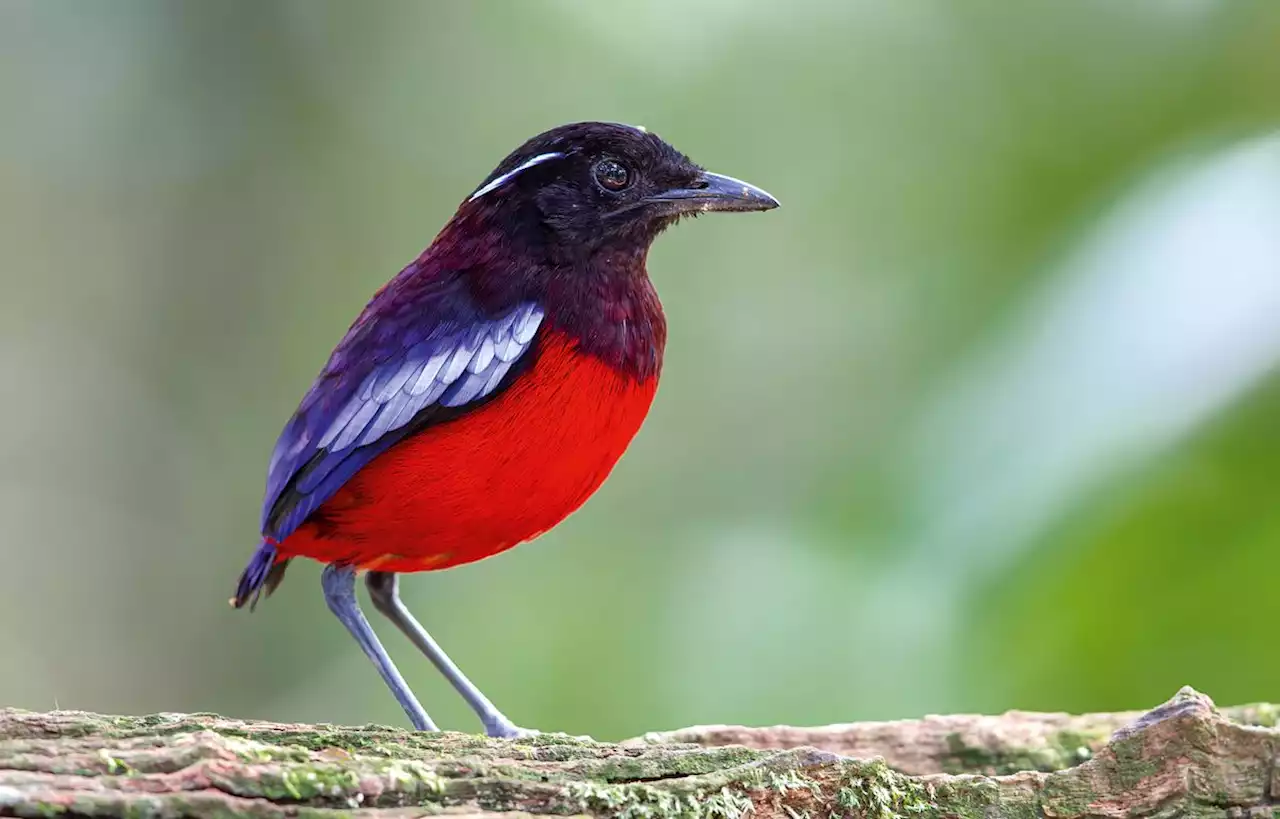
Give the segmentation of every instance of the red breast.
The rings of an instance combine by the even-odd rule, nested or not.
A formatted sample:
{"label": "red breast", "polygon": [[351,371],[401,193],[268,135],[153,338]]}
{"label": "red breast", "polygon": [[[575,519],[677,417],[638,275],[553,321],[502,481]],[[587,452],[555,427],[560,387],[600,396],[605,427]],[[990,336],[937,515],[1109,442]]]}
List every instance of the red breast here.
{"label": "red breast", "polygon": [[641,380],[610,367],[596,357],[578,351],[576,342],[557,330],[543,330],[535,363],[498,398],[456,419],[411,436],[371,461],[280,545],[280,557],[305,556],[325,562],[348,562],[365,569],[406,572],[445,568],[489,557],[545,532],[577,509],[604,481],[641,426],[657,390],[656,374]]}

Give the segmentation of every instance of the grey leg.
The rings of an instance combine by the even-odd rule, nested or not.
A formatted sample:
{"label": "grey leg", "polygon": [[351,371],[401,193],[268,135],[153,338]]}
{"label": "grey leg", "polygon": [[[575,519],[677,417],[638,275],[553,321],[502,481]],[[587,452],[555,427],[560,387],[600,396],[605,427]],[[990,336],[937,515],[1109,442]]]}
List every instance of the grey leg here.
{"label": "grey leg", "polygon": [[481,719],[487,735],[495,737],[512,737],[528,735],[534,732],[519,728],[503,715],[463,673],[406,608],[399,597],[397,574],[372,571],[367,574],[366,581],[374,607],[399,628],[448,680]]}
{"label": "grey leg", "polygon": [[355,568],[329,566],[322,571],[322,585],[328,606],[356,640],[367,657],[371,660],[417,730],[430,731],[438,730],[410,689],[381,644],[360,609],[355,596]]}

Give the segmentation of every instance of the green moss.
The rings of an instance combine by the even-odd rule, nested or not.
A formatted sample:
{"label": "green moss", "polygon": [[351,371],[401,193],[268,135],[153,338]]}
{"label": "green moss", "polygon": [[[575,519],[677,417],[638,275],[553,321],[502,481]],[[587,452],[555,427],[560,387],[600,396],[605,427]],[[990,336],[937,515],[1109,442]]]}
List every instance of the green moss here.
{"label": "green moss", "polygon": [[1280,727],[1280,704],[1258,703],[1229,709],[1227,711],[1228,717],[1241,724],[1259,727],[1272,728]]}
{"label": "green moss", "polygon": [[578,809],[614,819],[739,819],[754,809],[751,800],[743,794],[724,786],[712,792],[695,791],[682,793],[672,789],[640,784],[618,785],[603,785],[596,783],[570,783],[567,789],[568,796]]}
{"label": "green moss", "polygon": [[784,813],[791,819],[813,819],[812,809],[819,808],[819,814],[825,816],[827,812],[824,807],[827,801],[820,784],[796,770],[774,771],[757,767],[748,770],[743,783],[750,790],[762,790],[773,807]]}
{"label": "green moss", "polygon": [[647,750],[634,756],[611,756],[601,760],[588,760],[572,769],[575,775],[588,779],[610,783],[649,780],[679,776],[692,776],[712,773],[749,764],[767,757],[765,753],[743,747],[701,748],[691,746],[688,752],[670,748],[657,752]]}
{"label": "green moss", "polygon": [[39,815],[45,819],[52,819],[59,816],[65,812],[65,806],[45,802],[40,802],[35,807]]}
{"label": "green moss", "polygon": [[383,769],[382,773],[396,790],[409,791],[417,795],[426,797],[427,801],[436,801],[445,791],[447,782],[432,769],[420,763],[412,761],[392,762]]}
{"label": "green moss", "polygon": [[236,755],[243,762],[251,764],[261,764],[275,762],[283,762],[304,763],[310,761],[312,755],[306,748],[290,746],[273,747],[250,741],[241,740],[233,737],[226,737],[224,741],[228,750]]}
{"label": "green moss", "polygon": [[99,750],[98,757],[104,764],[106,773],[110,775],[136,775],[136,771],[126,763],[114,757],[105,749],[105,748]]}
{"label": "green moss", "polygon": [[104,725],[96,732],[106,736],[134,736],[146,734],[161,735],[199,730],[213,730],[213,725],[219,718],[214,715],[202,714],[181,715],[177,714],[153,714],[135,717],[111,717],[103,718]]}
{"label": "green moss", "polygon": [[[213,714],[155,714],[137,717],[106,717],[86,720],[73,725],[76,736],[90,733],[113,739],[181,734],[211,731],[223,736],[249,740],[268,745],[296,746],[310,750],[321,750],[333,747],[388,756],[396,753],[406,746],[425,749],[434,744],[445,746],[461,744],[447,739],[452,735],[439,733],[422,734],[394,729],[386,726],[370,725],[355,727],[342,727],[323,724],[295,728],[256,728],[249,724],[228,722]],[[66,731],[60,730],[59,735],[67,736]]]}
{"label": "green moss", "polygon": [[991,807],[998,802],[998,791],[990,780],[976,778],[971,780],[954,780],[939,785],[935,790],[933,796],[938,802],[946,806],[946,815],[966,819],[983,819],[988,813]]}
{"label": "green moss", "polygon": [[355,819],[356,814],[349,811],[323,808],[312,808],[303,806],[296,809],[297,812],[290,814],[297,819]]}
{"label": "green moss", "polygon": [[1057,752],[1058,758],[1062,764],[1051,769],[1040,769],[1045,771],[1065,769],[1087,761],[1093,757],[1093,746],[1106,738],[1102,735],[1090,735],[1068,730],[1063,730],[1054,735],[1050,741],[1052,748]]}
{"label": "green moss", "polygon": [[220,788],[239,796],[266,798],[274,802],[305,803],[356,807],[363,803],[362,783],[368,778],[378,778],[383,801],[399,805],[425,805],[440,801],[446,789],[446,781],[433,769],[424,763],[412,760],[382,761],[368,768],[330,763],[316,763],[275,766],[252,771],[249,775],[218,783]]}
{"label": "green moss", "polygon": [[1122,792],[1133,789],[1144,779],[1158,772],[1159,768],[1158,762],[1146,758],[1144,737],[1140,734],[1114,741],[1111,747],[1114,757],[1110,772],[1112,781]]}
{"label": "green moss", "polygon": [[814,797],[820,797],[823,793],[818,783],[796,771],[791,771],[777,772],[769,771],[764,778],[764,786],[785,798],[789,794],[794,791],[806,791]]}
{"label": "green moss", "polygon": [[962,736],[958,732],[947,735],[948,756],[941,760],[943,771],[951,774],[978,773],[992,775],[1005,775],[1023,771],[1052,772],[1072,767],[1092,757],[1091,740],[1085,735],[1071,731],[1063,731],[1051,737],[1044,746],[1019,749],[1006,748],[997,752],[966,745]]}
{"label": "green moss", "polygon": [[335,748],[348,752],[388,757],[401,754],[406,750],[427,749],[427,745],[414,739],[414,735],[376,726],[368,726],[364,728],[337,728],[319,724],[315,729],[291,731],[242,729],[220,727],[216,730],[223,736],[240,738],[265,745],[301,748],[310,751],[319,751]]}
{"label": "green moss", "polygon": [[1049,776],[1042,789],[1042,800],[1046,814],[1062,816],[1067,815],[1083,816],[1091,813],[1091,805],[1098,799],[1098,795],[1091,789],[1088,778],[1065,773]]}
{"label": "green moss", "polygon": [[165,806],[157,799],[143,797],[134,799],[129,799],[123,802],[122,808],[119,813],[120,819],[155,819],[165,814]]}
{"label": "green moss", "polygon": [[903,819],[933,812],[933,794],[928,786],[888,767],[882,759],[852,765],[837,787],[833,817],[854,815],[868,819]]}
{"label": "green moss", "polygon": [[310,751],[338,749],[349,753],[390,758],[412,757],[422,759],[465,756],[472,753],[490,756],[505,755],[510,757],[554,761],[562,761],[597,756],[602,746],[592,740],[557,734],[547,734],[505,742],[496,741],[480,735],[455,732],[425,732],[407,731],[376,725],[349,728],[322,724],[291,730],[241,728],[217,726],[218,733],[272,746],[301,748]]}
{"label": "green moss", "polygon": [[[819,786],[793,770],[774,770],[758,764],[769,755],[739,747],[726,747],[719,749],[703,749],[695,754],[660,755],[648,750],[641,754],[638,767],[614,762],[599,767],[587,781],[572,780],[559,786],[562,797],[567,796],[566,809],[589,812],[612,819],[738,819],[755,809],[748,792],[767,787],[780,797],[795,789],[814,794],[820,793]],[[631,781],[615,782],[609,778],[618,776],[636,776]],[[694,757],[703,754],[711,758],[695,761]],[[777,764],[781,762],[776,755],[769,759]],[[804,819],[797,813],[794,819]]]}
{"label": "green moss", "polygon": [[310,801],[318,798],[324,801],[340,800],[345,801],[359,791],[359,776],[356,772],[332,766],[296,766],[263,772],[254,778],[238,783],[235,790],[239,795],[260,796],[276,801]]}
{"label": "green moss", "polygon": [[959,732],[951,732],[946,736],[947,756],[941,760],[941,768],[949,774],[992,772],[998,769],[998,760],[985,749],[967,745]]}
{"label": "green moss", "polygon": [[[588,737],[574,736],[562,733],[552,732],[554,733],[542,733],[513,740],[512,744],[517,746],[524,745],[537,747],[558,746],[565,746],[577,748],[598,748],[605,745]],[[483,744],[487,741],[483,738],[477,735],[464,735],[468,736],[475,736]]]}
{"label": "green moss", "polygon": [[754,808],[749,793],[767,801],[793,819],[855,817],[859,819],[910,819],[921,816],[939,816],[931,787],[892,769],[882,760],[845,763],[834,787],[826,787],[800,769],[775,766],[780,760],[773,758],[774,766],[757,765],[758,757],[749,758],[746,766],[686,780],[673,780],[671,784],[632,783],[628,784],[570,783],[565,788],[574,807],[613,819],[737,819]]}

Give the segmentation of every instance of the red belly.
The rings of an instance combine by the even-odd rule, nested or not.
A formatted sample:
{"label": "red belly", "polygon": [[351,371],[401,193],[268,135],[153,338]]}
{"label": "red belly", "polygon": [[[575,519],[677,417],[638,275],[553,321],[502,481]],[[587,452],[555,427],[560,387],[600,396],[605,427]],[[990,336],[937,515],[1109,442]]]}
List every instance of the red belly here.
{"label": "red belly", "polygon": [[574,511],[600,486],[641,425],[656,392],[657,377],[641,382],[620,374],[593,357],[573,352],[573,341],[552,330],[542,338],[538,360],[501,396],[464,416],[412,436],[371,461],[279,546],[280,557],[305,556],[324,562],[340,562],[382,571],[407,572],[446,568],[488,557],[544,533]]}

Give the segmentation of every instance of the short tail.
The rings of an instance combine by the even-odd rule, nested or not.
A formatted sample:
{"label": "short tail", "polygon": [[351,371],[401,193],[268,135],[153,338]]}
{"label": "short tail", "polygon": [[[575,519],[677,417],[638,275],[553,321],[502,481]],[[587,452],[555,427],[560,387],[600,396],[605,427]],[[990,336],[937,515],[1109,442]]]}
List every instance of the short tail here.
{"label": "short tail", "polygon": [[290,558],[279,558],[274,539],[266,539],[256,551],[240,577],[235,597],[230,601],[232,606],[238,609],[249,603],[250,611],[254,610],[260,597],[264,594],[268,596],[275,590],[282,581]]}

